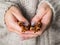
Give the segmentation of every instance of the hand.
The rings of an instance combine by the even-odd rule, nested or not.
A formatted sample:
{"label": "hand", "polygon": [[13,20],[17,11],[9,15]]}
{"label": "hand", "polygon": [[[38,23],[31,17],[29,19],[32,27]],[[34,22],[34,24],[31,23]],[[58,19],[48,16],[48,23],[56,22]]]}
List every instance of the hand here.
{"label": "hand", "polygon": [[25,22],[24,23],[25,25],[29,25],[28,21],[24,18],[21,12],[18,7],[12,6],[12,8],[11,6],[9,10],[7,10],[7,12],[5,14],[5,22],[7,27],[9,31],[14,32],[20,35],[22,32],[21,33],[22,28],[19,26],[17,21]]}
{"label": "hand", "polygon": [[[25,23],[25,26],[28,26],[29,24],[29,23],[23,16],[21,12],[17,7],[13,6],[8,10],[7,11],[5,14],[5,22],[7,27],[9,31],[19,34],[22,38],[22,39],[26,39],[31,37],[32,36],[33,38],[34,34],[33,36],[34,32],[32,31],[26,31],[25,33],[21,32],[22,30],[23,29],[19,26],[17,21],[20,21]],[[33,34],[32,35],[32,33],[33,33]]]}
{"label": "hand", "polygon": [[[25,33],[28,33],[24,35],[26,35],[25,38],[26,39],[32,38],[35,37],[40,36],[50,24],[52,17],[52,11],[48,4],[47,3],[43,3],[40,5],[38,5],[37,13],[36,14],[31,21],[31,25],[33,25],[39,22],[40,20],[42,24],[42,25],[41,29],[39,29],[41,30],[35,33],[33,32],[35,31],[29,31]],[[28,34],[28,35],[27,36],[27,34]]]}
{"label": "hand", "polygon": [[41,21],[42,25],[41,29],[38,34],[39,35],[41,35],[46,28],[51,24],[52,16],[52,11],[50,7],[47,3],[43,3],[39,5],[37,11],[36,16],[34,16],[34,18],[32,20],[32,26],[34,22],[35,23],[39,23],[37,22]]}

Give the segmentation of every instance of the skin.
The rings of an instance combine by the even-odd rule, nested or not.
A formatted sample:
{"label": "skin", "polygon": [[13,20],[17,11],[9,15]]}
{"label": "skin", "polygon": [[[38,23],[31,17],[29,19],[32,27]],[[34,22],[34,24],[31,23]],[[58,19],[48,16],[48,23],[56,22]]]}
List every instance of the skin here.
{"label": "skin", "polygon": [[48,4],[47,3],[43,3],[39,5],[38,6],[37,10],[39,10],[35,13],[37,14],[32,18],[31,23],[36,23],[34,24],[38,23],[39,20],[41,20],[42,25],[41,30],[35,33],[32,31],[26,31],[25,33],[21,32],[22,28],[17,24],[17,20],[20,21],[25,22],[26,24],[30,24],[29,23],[26,18],[24,18],[21,12],[17,7],[13,6],[6,12],[5,17],[6,27],[7,25],[8,30],[16,33],[20,35],[23,39],[23,40],[33,38],[39,36],[44,32],[48,25],[52,24],[50,23],[52,18],[52,11]]}

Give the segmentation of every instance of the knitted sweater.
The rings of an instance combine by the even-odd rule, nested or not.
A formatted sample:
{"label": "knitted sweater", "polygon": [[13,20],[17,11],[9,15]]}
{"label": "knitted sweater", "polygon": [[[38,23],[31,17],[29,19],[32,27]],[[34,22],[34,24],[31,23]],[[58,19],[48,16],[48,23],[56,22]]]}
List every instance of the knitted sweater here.
{"label": "knitted sweater", "polygon": [[[0,0],[0,45],[60,45],[60,14],[59,16],[60,12],[60,0]],[[51,8],[53,12],[53,20],[51,26],[40,36],[39,37],[26,40],[22,41],[20,36],[18,34],[11,32],[8,31],[6,25],[4,23],[4,15],[6,11],[7,11],[10,6],[11,8],[11,5],[14,5],[20,7],[23,14],[26,14],[24,16],[29,20],[30,19],[35,15],[37,8],[38,4],[44,3],[45,1]],[[28,16],[28,17],[27,18],[27,16]]]}

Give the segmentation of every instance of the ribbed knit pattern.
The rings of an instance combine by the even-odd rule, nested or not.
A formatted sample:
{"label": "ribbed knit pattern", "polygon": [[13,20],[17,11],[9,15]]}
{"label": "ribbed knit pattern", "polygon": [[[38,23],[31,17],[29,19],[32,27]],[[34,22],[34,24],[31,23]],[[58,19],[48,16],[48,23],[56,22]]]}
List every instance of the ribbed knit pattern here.
{"label": "ribbed knit pattern", "polygon": [[[60,0],[0,0],[0,45],[60,45]],[[54,18],[52,25],[39,37],[35,38],[22,41],[21,39],[22,39],[20,36],[15,33],[11,32],[10,32],[6,29],[7,28],[3,26],[5,26],[4,23],[4,16],[5,12],[11,5],[15,5],[19,4],[19,5],[21,9],[22,13],[25,13],[23,14],[27,19],[31,19],[35,14],[37,9],[38,4],[43,3],[42,1],[44,1],[50,6],[53,11],[54,9],[53,13],[54,13],[53,19]],[[54,20],[55,20],[55,21],[54,22]]]}

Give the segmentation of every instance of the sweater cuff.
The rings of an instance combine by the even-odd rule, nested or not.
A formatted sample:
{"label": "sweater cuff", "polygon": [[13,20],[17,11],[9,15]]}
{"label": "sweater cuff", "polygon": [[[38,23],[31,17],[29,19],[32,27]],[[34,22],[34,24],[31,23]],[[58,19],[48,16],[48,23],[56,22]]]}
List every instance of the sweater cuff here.
{"label": "sweater cuff", "polygon": [[55,20],[55,12],[56,14],[54,7],[53,6],[49,1],[43,0],[43,2],[42,0],[40,4],[45,3],[47,3],[50,7],[52,9],[53,17],[52,22],[56,21]]}
{"label": "sweater cuff", "polygon": [[18,6],[14,3],[10,2],[0,2],[0,27],[6,27],[5,24],[4,20],[4,16],[7,10],[12,6]]}

